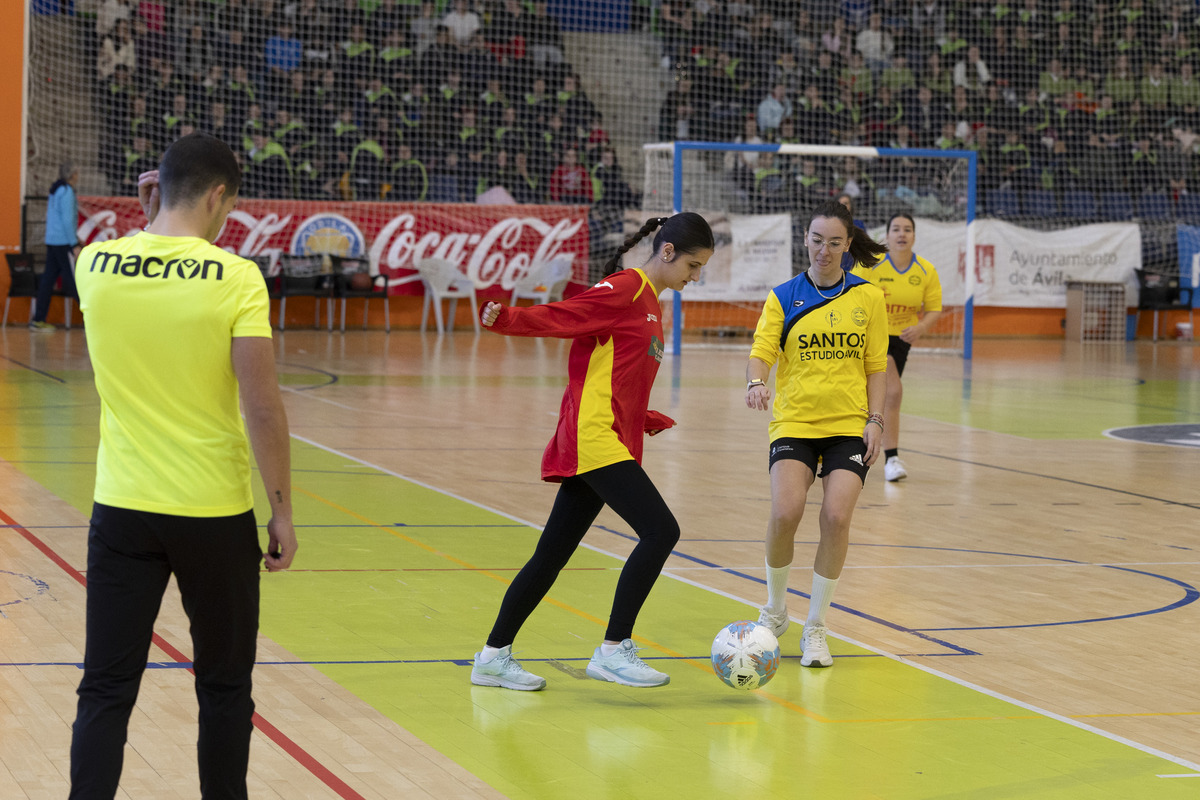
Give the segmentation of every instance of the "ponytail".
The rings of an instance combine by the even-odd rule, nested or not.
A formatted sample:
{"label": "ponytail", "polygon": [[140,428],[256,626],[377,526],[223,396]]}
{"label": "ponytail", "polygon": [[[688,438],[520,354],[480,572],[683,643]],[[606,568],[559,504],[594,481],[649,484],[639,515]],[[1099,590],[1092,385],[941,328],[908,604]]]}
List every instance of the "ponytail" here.
{"label": "ponytail", "polygon": [[664,243],[671,242],[679,253],[691,253],[706,249],[711,250],[715,248],[715,241],[710,225],[702,216],[693,212],[682,212],[669,217],[658,217],[649,219],[636,233],[627,238],[615,254],[604,266],[603,274],[607,276],[619,270],[621,257],[652,232],[658,230],[652,245],[653,252],[658,253]]}
{"label": "ponytail", "polygon": [[835,200],[821,202],[812,212],[807,229],[815,218],[835,218],[842,222],[851,238],[848,251],[853,263],[860,263],[866,266],[874,265],[880,256],[887,252],[887,245],[876,242],[862,229],[856,225],[852,213],[845,205]]}
{"label": "ponytail", "polygon": [[626,238],[616,252],[604,265],[602,275],[607,276],[619,271],[622,256],[648,235],[667,222],[668,217],[657,217],[647,220],[637,232]]}

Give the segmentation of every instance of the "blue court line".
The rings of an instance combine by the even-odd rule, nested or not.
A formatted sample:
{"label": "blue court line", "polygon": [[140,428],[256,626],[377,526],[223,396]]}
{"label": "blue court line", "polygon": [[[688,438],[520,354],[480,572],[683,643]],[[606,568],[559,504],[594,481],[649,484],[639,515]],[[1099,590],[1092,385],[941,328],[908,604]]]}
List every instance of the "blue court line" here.
{"label": "blue court line", "polygon": [[[831,606],[861,618],[900,632],[916,636],[929,642],[949,649],[963,655],[981,655],[978,652],[956,645],[921,632],[837,603],[832,603]],[[694,556],[673,550],[671,555],[765,586],[766,580],[731,568],[727,568]],[[594,526],[600,529],[631,541],[638,541],[638,537],[620,532],[603,526]],[[788,593],[809,599],[810,595],[795,589],[788,589]]]}
{"label": "blue court line", "polygon": [[66,385],[67,381],[59,377],[36,368],[30,365],[16,360],[6,355],[0,355],[0,357],[29,371]]}

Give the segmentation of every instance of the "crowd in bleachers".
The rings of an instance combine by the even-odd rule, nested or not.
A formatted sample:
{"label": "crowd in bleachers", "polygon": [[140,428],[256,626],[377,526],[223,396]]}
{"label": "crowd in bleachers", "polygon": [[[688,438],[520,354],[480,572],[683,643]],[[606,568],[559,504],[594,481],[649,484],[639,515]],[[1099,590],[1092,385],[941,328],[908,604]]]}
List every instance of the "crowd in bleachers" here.
{"label": "crowd in bleachers", "polygon": [[441,0],[102,0],[97,11],[94,44],[97,104],[105,123],[99,157],[113,193],[132,193],[139,173],[154,166],[167,143],[196,129],[222,137],[241,158],[245,177],[243,196],[321,200],[470,202],[489,189],[501,187],[520,203],[580,203],[619,208],[635,204],[600,117],[566,58],[559,22],[548,13],[545,0]]}
{"label": "crowd in bleachers", "polygon": [[[662,38],[663,66],[674,70],[674,87],[661,108],[658,137],[751,142],[791,142],[969,150],[978,152],[980,197],[1049,197],[1056,211],[1062,197],[1118,192],[1167,196],[1172,206],[1196,187],[1200,124],[1200,79],[1194,74],[1200,50],[1200,13],[1194,3],[1179,1],[993,0],[827,0],[662,0],[649,23]],[[731,182],[760,209],[785,208],[809,197],[848,193],[869,201],[874,187],[873,172],[893,165],[867,162],[853,175],[847,161],[827,169],[801,159],[744,154],[727,160]]]}

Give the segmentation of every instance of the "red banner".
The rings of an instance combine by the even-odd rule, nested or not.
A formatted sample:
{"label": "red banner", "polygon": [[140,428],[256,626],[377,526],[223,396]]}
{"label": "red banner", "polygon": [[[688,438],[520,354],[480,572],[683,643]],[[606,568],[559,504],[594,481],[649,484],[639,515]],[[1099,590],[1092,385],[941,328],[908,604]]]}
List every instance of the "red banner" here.
{"label": "red banner", "polygon": [[[325,253],[369,258],[372,275],[381,272],[396,282],[395,294],[420,294],[420,284],[415,272],[416,261],[431,257],[449,260],[474,281],[482,297],[507,295],[532,264],[545,262],[562,253],[574,256],[574,279],[586,284],[589,246],[587,206],[374,203],[344,203],[243,199],[230,215],[216,244],[243,257],[270,256],[274,263],[280,253],[303,254]],[[146,221],[136,198],[81,197],[79,239],[83,243],[115,239],[141,230]]]}

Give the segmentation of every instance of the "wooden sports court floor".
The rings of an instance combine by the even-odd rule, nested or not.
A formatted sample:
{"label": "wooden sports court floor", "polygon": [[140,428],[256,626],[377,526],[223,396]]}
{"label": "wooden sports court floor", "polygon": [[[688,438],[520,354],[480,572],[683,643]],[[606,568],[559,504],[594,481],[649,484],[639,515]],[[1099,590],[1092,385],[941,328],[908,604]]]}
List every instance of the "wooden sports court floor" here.
{"label": "wooden sports court floor", "polygon": [[[781,671],[765,689],[745,694],[724,687],[706,665],[711,638],[724,623],[753,616],[764,595],[761,540],[768,508],[765,416],[743,407],[745,349],[689,351],[663,364],[652,405],[678,419],[679,427],[647,441],[646,466],[682,523],[683,536],[636,629],[644,655],[673,676],[669,687],[641,691],[588,680],[582,670],[603,632],[617,569],[633,544],[626,524],[606,512],[516,643],[519,658],[550,681],[546,692],[525,694],[470,686],[468,664],[487,634],[506,583],[530,553],[555,491],[537,480],[540,453],[553,427],[563,383],[566,344],[495,336],[298,332],[278,336],[278,358],[294,440],[296,516],[302,547],[292,572],[266,575],[250,791],[253,798],[622,798],[740,796],[849,798],[1192,798],[1200,796],[1200,447],[1197,351],[1189,344],[1074,345],[1044,341],[980,341],[969,374],[955,357],[914,355],[906,379],[903,454],[912,477],[896,485],[872,473],[855,515],[849,559],[830,619],[835,666],[822,671],[799,668],[798,625],[784,638]],[[97,404],[81,330],[42,335],[9,328],[0,339],[0,798],[62,798],[66,794],[70,729],[82,656],[86,529],[97,436]],[[195,721],[186,620],[173,594],[164,605],[126,751],[123,798],[196,798]],[[799,535],[792,616],[804,617],[820,487]],[[1112,428],[1164,425],[1158,445],[1105,437]]]}

